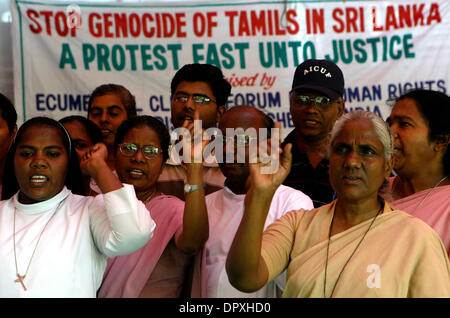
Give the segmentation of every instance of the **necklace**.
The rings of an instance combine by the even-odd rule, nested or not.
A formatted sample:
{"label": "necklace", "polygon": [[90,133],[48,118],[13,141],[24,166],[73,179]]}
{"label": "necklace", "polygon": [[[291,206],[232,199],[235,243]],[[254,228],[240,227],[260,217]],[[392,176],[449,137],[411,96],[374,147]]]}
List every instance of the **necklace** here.
{"label": "necklace", "polygon": [[27,275],[34,256],[39,243],[42,236],[47,226],[50,222],[62,203],[62,202],[66,200],[64,198],[58,205],[49,219],[44,226],[39,236],[29,261],[24,275],[20,275],[19,273],[18,266],[16,248],[16,242],[15,238],[16,230],[16,213],[17,209],[16,206],[14,210],[13,227],[13,235],[14,255],[15,263],[16,275],[17,279],[13,281],[16,283],[20,283],[25,291],[27,291],[24,281]]}
{"label": "necklace", "polygon": [[[431,194],[443,181],[447,179],[449,175],[446,175],[439,181],[429,190],[425,196],[418,204],[410,214],[414,214],[416,211],[425,201]],[[393,186],[392,193],[394,192],[394,189],[397,184],[397,183]]]}
{"label": "necklace", "polygon": [[142,202],[145,204],[149,202],[152,198],[156,192],[156,186],[155,188],[151,194],[144,200]]}
{"label": "necklace", "polygon": [[[331,298],[332,298],[334,291],[341,276],[345,268],[349,262],[364,239],[367,233],[368,233],[374,222],[377,217],[383,209],[383,206],[377,213],[373,219],[372,220],[368,228],[355,248],[350,256],[347,260],[340,272],[331,292],[330,297]],[[324,281],[324,298],[326,298],[326,285],[328,261],[329,249],[331,238],[331,232],[335,214],[334,210],[330,225],[328,239],[326,254],[325,270]]]}

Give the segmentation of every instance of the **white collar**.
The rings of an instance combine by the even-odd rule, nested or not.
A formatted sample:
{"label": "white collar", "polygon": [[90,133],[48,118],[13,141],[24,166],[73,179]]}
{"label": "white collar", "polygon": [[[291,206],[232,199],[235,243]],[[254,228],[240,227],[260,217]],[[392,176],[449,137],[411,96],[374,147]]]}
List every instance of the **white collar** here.
{"label": "white collar", "polygon": [[238,198],[240,199],[245,198],[246,194],[236,194],[229,188],[225,185],[224,188],[225,193],[228,197],[229,196],[233,198]]}
{"label": "white collar", "polygon": [[57,194],[53,197],[47,200],[36,203],[28,204],[23,204],[18,201],[18,197],[19,191],[13,197],[13,202],[15,207],[21,212],[25,214],[36,214],[46,212],[52,209],[57,207],[71,192],[65,185],[64,188]]}

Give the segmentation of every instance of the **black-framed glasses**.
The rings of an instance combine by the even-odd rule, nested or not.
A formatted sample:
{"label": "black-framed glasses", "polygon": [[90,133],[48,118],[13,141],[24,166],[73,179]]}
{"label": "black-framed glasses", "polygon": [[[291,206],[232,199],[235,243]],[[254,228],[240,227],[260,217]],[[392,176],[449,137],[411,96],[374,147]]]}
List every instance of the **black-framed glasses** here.
{"label": "black-framed glasses", "polygon": [[133,143],[121,143],[123,144],[119,144],[119,149],[122,154],[127,157],[130,157],[135,155],[139,149],[141,149],[143,156],[147,159],[155,159],[158,155],[160,153],[161,149],[155,146],[151,145],[145,145],[141,147]]}
{"label": "black-framed glasses", "polygon": [[300,95],[294,92],[291,95],[294,101],[295,105],[302,107],[306,107],[312,104],[317,108],[323,110],[324,110],[328,109],[335,100],[330,99],[330,98],[324,96],[320,96],[312,97],[305,95]]}
{"label": "black-framed glasses", "polygon": [[216,103],[216,101],[207,96],[198,94],[188,95],[190,94],[178,94],[174,96],[173,100],[178,103],[183,103],[183,104],[188,102],[189,98],[192,98],[193,102],[198,105],[206,105],[212,102]]}

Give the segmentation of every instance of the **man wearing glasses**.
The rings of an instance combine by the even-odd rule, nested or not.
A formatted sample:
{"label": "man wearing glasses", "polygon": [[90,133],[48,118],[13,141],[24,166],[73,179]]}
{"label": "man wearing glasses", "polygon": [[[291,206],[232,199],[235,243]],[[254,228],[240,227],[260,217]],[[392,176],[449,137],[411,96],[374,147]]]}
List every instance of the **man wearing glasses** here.
{"label": "man wearing glasses", "polygon": [[[225,79],[220,69],[210,64],[187,64],[177,71],[171,82],[171,119],[174,129],[179,128],[194,120],[194,112],[197,111],[202,122],[202,129],[206,130],[216,126],[226,109],[225,105],[231,90],[231,86]],[[174,147],[172,147],[169,158],[165,165],[158,181],[158,187],[160,191],[166,194],[175,195],[184,201],[184,193],[193,191],[204,185],[190,185],[185,183],[185,171],[180,164],[180,161]],[[205,191],[206,194],[213,192],[223,187],[225,179],[214,158],[204,158],[204,169],[203,176]]]}
{"label": "man wearing glasses", "polygon": [[[204,264],[203,275],[194,275],[194,283],[200,278],[205,289],[201,292],[201,297],[214,298],[271,298],[280,296],[284,287],[284,278],[283,274],[261,289],[253,293],[244,293],[233,287],[229,282],[225,267],[227,255],[244,213],[244,202],[248,187],[248,179],[250,175],[250,163],[257,159],[263,162],[267,162],[265,156],[278,148],[278,138],[272,135],[272,129],[275,128],[273,120],[261,111],[251,106],[236,106],[229,109],[222,117],[219,124],[220,134],[217,138],[223,141],[223,160],[218,160],[220,168],[226,179],[224,188],[206,196],[205,200],[208,214],[209,228],[209,237],[202,252],[201,259],[196,258],[196,262]],[[313,209],[313,204],[310,198],[300,191],[281,185],[276,191],[271,203],[265,224],[265,228],[288,212],[297,209]]]}
{"label": "man wearing glasses", "polygon": [[292,155],[293,155],[291,171],[283,184],[302,191],[312,199],[315,207],[330,203],[334,198],[334,192],[329,183],[328,166],[328,150],[330,133],[336,121],[344,112],[345,105],[342,98],[344,93],[344,79],[342,71],[335,63],[325,60],[310,59],[305,61],[296,68],[290,95],[290,112],[295,128],[284,140],[282,147],[287,143],[292,143]]}

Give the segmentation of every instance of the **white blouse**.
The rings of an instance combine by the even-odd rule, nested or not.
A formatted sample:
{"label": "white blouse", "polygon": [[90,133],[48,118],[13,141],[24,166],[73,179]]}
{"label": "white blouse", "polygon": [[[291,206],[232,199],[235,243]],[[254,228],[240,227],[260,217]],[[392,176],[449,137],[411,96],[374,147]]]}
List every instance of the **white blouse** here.
{"label": "white blouse", "polygon": [[[238,229],[244,214],[244,208],[245,194],[238,195],[234,193],[227,187],[206,196],[210,234],[205,246],[206,250],[206,264],[205,268],[206,278],[206,297],[211,298],[256,298],[277,297],[277,288],[282,290],[284,286],[283,276],[279,277],[254,293],[245,293],[238,290],[231,285],[228,279],[225,267],[226,259],[235,235]],[[313,204],[311,199],[306,195],[300,191],[283,185],[280,185],[276,191],[272,200],[264,227],[265,228],[290,211],[301,208],[306,209],[313,209]]]}
{"label": "white blouse", "polygon": [[[18,192],[12,198],[0,202],[0,297],[94,297],[101,283],[106,264],[106,258],[132,253],[146,244],[153,234],[155,224],[145,206],[136,197],[133,186],[125,184],[122,188],[96,197],[86,197],[72,194],[66,187],[52,199],[32,204],[22,204],[18,202]],[[17,279],[14,252],[16,254],[18,271],[23,276],[32,257],[28,272],[24,280],[26,291]],[[15,232],[15,252],[14,251],[14,213],[16,209]],[[41,233],[42,235],[33,257],[32,255]]]}

